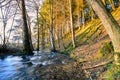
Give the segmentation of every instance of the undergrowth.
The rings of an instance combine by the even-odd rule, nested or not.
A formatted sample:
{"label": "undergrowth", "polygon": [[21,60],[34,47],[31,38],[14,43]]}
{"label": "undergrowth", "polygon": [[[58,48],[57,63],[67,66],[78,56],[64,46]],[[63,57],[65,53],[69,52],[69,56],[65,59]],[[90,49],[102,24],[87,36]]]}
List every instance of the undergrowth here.
{"label": "undergrowth", "polygon": [[114,53],[114,49],[113,48],[112,42],[104,42],[102,46],[98,52],[97,57],[98,58],[100,58],[106,55],[113,54]]}
{"label": "undergrowth", "polygon": [[103,77],[104,80],[120,80],[120,66],[112,64],[107,64],[106,67],[108,69]]}

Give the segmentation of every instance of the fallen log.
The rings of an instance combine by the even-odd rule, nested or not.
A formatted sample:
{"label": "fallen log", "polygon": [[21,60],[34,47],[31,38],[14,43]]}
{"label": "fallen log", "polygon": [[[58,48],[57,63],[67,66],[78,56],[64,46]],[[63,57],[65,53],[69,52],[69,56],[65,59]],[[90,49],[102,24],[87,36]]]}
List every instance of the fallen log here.
{"label": "fallen log", "polygon": [[82,67],[84,68],[81,69],[86,70],[91,69],[103,66],[114,61],[113,60],[112,58],[111,60],[97,64],[93,66]]}

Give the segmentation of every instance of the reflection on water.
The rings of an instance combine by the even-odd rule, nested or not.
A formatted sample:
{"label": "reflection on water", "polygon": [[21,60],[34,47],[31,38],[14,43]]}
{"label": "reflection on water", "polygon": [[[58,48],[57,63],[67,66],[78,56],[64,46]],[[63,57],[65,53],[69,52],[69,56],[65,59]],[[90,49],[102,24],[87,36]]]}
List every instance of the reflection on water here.
{"label": "reflection on water", "polygon": [[55,61],[53,59],[53,53],[51,57],[51,54],[42,54],[44,55],[29,56],[23,56],[25,57],[19,56],[9,56],[3,59],[0,59],[0,80],[38,80],[35,74],[34,68],[35,68],[37,64],[42,64],[44,66],[48,64],[52,64],[55,63],[51,61]]}

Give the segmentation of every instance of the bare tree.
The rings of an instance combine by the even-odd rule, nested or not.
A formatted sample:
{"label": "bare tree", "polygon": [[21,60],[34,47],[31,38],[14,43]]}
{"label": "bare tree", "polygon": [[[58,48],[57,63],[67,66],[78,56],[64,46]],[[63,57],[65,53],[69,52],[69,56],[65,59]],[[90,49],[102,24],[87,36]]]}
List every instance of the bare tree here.
{"label": "bare tree", "polygon": [[[1,18],[3,26],[3,48],[7,47],[6,46],[6,40],[7,42],[6,35],[6,29],[8,22],[9,18],[10,20],[12,16],[14,16],[15,16],[14,11],[11,13],[12,9],[11,5],[12,7],[12,1],[10,0],[6,1],[8,0],[3,0],[5,1],[1,1],[0,4],[1,14]],[[6,3],[6,4],[5,5],[5,3]],[[11,24],[11,26],[12,26],[12,25]],[[14,18],[14,17],[13,17],[13,18]]]}

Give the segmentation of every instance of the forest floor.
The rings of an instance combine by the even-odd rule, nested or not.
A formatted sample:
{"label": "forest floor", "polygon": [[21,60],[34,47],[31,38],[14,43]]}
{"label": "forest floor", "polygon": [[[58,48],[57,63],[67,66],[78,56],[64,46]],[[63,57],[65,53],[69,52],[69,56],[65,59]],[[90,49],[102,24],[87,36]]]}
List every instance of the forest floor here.
{"label": "forest floor", "polygon": [[[66,58],[65,63],[65,64],[60,63],[52,65],[51,65],[44,67],[40,67],[39,64],[36,68],[37,71],[36,72],[41,79],[44,80],[104,80],[105,78],[104,74],[107,70],[107,66],[108,64],[112,64],[113,60],[113,53],[104,54],[104,56],[101,52],[100,54],[100,50],[103,46],[105,42],[110,42],[110,39],[102,24],[98,18],[97,20],[93,20],[93,21],[88,23],[85,28],[81,30],[77,30],[76,33],[76,38],[77,48],[75,50],[71,50],[71,45],[68,45],[68,47],[65,52],[69,53],[70,58]],[[120,23],[120,6],[116,11],[112,12],[113,16],[114,16],[118,23]],[[59,58],[62,59],[62,57]],[[73,59],[70,59],[71,58]]]}
{"label": "forest floor", "polygon": [[[60,63],[52,65],[51,65],[44,67],[40,67],[39,64],[36,68],[36,69],[38,76],[39,77],[43,80],[101,80],[101,74],[105,72],[107,70],[106,65],[107,64],[112,62],[113,60],[112,56],[114,55],[112,54],[111,54],[103,56],[100,54],[98,52],[105,40],[106,42],[111,40],[109,38],[108,36],[105,31],[104,35],[101,36],[101,40],[99,39],[100,40],[96,42],[96,39],[95,41],[95,42],[88,44],[83,45],[76,48],[74,52],[75,53],[70,53],[73,55],[70,57],[74,59],[67,58],[64,60],[65,64]],[[61,60],[64,59],[63,56],[62,56],[57,57],[61,59]],[[98,40],[97,38],[96,38],[97,40]]]}

